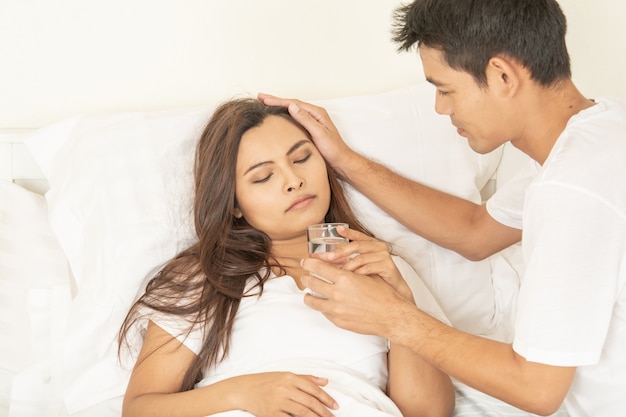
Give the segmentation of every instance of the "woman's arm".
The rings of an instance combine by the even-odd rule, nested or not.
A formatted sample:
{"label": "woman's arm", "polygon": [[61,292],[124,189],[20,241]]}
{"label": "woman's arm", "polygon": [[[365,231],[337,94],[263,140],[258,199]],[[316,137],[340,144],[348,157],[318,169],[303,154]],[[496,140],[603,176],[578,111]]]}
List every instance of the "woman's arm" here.
{"label": "woman's arm", "polygon": [[408,348],[391,343],[388,362],[389,371],[388,394],[400,409],[404,417],[446,417],[451,415],[455,405],[455,392],[450,378],[445,374],[426,362]]}
{"label": "woman's arm", "polygon": [[204,416],[230,410],[241,410],[248,411],[258,417],[265,417],[290,414],[299,416],[332,417],[328,408],[336,408],[336,402],[320,387],[326,384],[327,380],[309,375],[298,375],[287,372],[264,373],[245,375],[224,380],[206,387],[180,392],[184,374],[195,358],[195,354],[171,335],[150,321],[145,337],[143,346],[129,382],[123,403],[123,416],[148,416],[152,417],[165,416],[171,417],[182,416]]}

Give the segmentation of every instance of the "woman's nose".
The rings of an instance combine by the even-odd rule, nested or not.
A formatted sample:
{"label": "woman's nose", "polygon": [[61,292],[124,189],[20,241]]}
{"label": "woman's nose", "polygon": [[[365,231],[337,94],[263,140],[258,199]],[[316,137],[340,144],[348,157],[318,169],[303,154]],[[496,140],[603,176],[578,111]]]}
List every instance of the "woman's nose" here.
{"label": "woman's nose", "polygon": [[304,183],[302,179],[298,177],[294,177],[287,185],[287,192],[292,192],[297,190],[301,188],[302,187]]}
{"label": "woman's nose", "polygon": [[280,173],[284,182],[284,188],[287,192],[291,192],[299,190],[304,184],[304,179],[303,172],[295,167],[291,164],[289,164],[282,169],[281,169]]}

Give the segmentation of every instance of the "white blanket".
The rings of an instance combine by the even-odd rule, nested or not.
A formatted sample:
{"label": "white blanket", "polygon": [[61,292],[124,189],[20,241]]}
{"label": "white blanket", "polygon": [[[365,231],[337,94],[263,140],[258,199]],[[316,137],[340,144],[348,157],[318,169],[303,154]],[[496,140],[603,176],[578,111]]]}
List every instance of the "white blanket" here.
{"label": "white blanket", "polygon": [[[275,371],[288,371],[300,374],[309,374],[328,378],[329,382],[323,389],[339,403],[339,409],[331,411],[337,417],[402,417],[401,413],[395,404],[381,389],[349,370],[331,362],[307,360],[305,365],[296,360],[291,359],[257,368],[252,373],[257,373]],[[253,414],[243,411],[236,410],[215,414],[211,416],[249,417]]]}

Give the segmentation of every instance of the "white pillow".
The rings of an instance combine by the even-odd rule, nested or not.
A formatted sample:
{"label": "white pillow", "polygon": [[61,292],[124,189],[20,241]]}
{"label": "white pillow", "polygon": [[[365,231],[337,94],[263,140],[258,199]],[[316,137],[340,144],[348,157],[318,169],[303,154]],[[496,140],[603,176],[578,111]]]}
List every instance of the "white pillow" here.
{"label": "white pillow", "polygon": [[[193,152],[196,140],[213,107],[156,112],[108,114],[74,117],[42,129],[25,142],[51,185],[47,195],[51,224],[68,258],[78,286],[78,294],[73,301],[66,335],[64,373],[65,404],[70,412],[82,410],[103,400],[123,396],[129,371],[117,366],[116,337],[120,324],[146,276],[188,244],[193,235],[189,210]],[[433,114],[433,92],[425,83],[379,95],[341,98],[324,101],[346,140],[356,148],[415,178],[478,202],[479,190],[492,175],[499,160],[499,153],[479,157],[468,149],[465,140],[456,136],[447,119]],[[351,192],[351,197],[365,223],[382,238],[396,243],[396,248],[423,277],[454,323],[479,333],[491,332],[497,315],[489,261],[472,263],[416,237],[357,193]]]}
{"label": "white pillow", "polygon": [[[481,202],[480,191],[494,175],[502,155],[502,147],[484,156],[471,150],[466,139],[458,135],[449,118],[435,113],[435,88],[428,83],[421,83],[410,87],[375,95],[318,101],[328,111],[346,142],[359,152],[407,177],[477,203]],[[393,243],[395,251],[411,264],[429,288],[454,326],[462,330],[503,340],[510,338],[511,303],[518,280],[516,254],[498,254],[489,259],[478,262],[469,261],[456,253],[433,244],[414,234],[352,188],[348,187],[349,196],[357,214],[367,227],[380,238]]]}
{"label": "white pillow", "polygon": [[198,108],[156,112],[85,115],[64,120],[42,129],[26,140],[26,144],[49,181],[51,189],[45,194],[49,204],[50,222],[69,261],[79,290],[71,305],[64,349],[63,380],[65,405],[70,414],[111,398],[123,396],[129,371],[117,364],[117,331],[145,278],[190,242],[192,235],[189,209],[194,146],[211,109]]}
{"label": "white pillow", "polygon": [[65,321],[70,298],[70,277],[67,259],[62,251],[48,222],[47,206],[44,197],[7,181],[0,181],[0,340],[0,378],[1,384],[0,401],[8,416],[9,402],[13,415],[44,415],[56,406],[52,394],[56,380],[52,361],[58,362],[60,345],[63,335],[62,326]]}
{"label": "white pillow", "polygon": [[434,187],[476,202],[480,202],[480,191],[494,174],[498,166],[502,153],[501,148],[487,155],[481,155],[471,150],[466,139],[457,134],[448,117],[435,113],[435,89],[431,84],[426,82],[380,94],[317,101],[316,103],[326,108],[345,141],[358,151],[408,177]]}

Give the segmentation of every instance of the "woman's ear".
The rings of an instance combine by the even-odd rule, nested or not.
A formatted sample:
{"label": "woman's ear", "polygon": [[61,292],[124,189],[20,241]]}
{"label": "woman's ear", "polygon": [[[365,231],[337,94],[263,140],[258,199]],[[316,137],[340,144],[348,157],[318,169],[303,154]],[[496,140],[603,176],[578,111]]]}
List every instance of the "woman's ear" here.
{"label": "woman's ear", "polygon": [[237,218],[239,219],[243,217],[243,213],[241,211],[238,207],[235,207],[233,210],[233,215]]}

